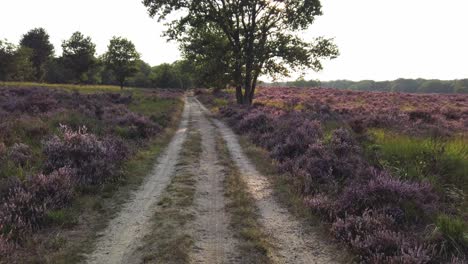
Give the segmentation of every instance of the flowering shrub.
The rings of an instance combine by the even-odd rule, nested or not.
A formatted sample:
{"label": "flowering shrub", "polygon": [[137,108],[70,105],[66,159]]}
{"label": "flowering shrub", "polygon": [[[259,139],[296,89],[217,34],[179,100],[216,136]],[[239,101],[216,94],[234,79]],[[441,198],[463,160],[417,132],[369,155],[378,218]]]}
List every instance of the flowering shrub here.
{"label": "flowering shrub", "polygon": [[124,134],[122,134],[125,138],[132,139],[145,139],[155,135],[155,134],[161,130],[161,127],[157,124],[153,122],[148,118],[134,113],[130,112],[123,116],[116,118],[113,122],[121,127],[126,127],[127,129]]}
{"label": "flowering shrub", "polygon": [[16,143],[9,149],[8,153],[8,157],[13,163],[17,165],[24,166],[27,162],[31,160],[32,154],[30,147],[28,145],[21,143]]}
{"label": "flowering shrub", "polygon": [[46,210],[58,209],[63,207],[69,203],[73,194],[73,186],[71,182],[71,171],[65,167],[48,175],[39,174],[29,178],[25,183],[16,182],[9,190],[0,207],[0,236],[4,239],[17,239],[25,234],[38,228],[43,222]]}
{"label": "flowering shrub", "polygon": [[[373,210],[383,209],[387,210],[390,209],[395,210],[404,214],[408,213],[412,213],[411,217],[406,217],[399,212],[397,218],[404,217],[408,220],[416,221],[418,216],[429,214],[435,210],[434,205],[437,199],[431,187],[428,183],[413,183],[402,181],[391,176],[387,173],[381,173],[374,170],[373,176],[370,180],[363,183],[355,183],[345,188],[337,202],[337,206],[336,210],[341,214],[359,214],[368,209],[375,209]],[[411,212],[405,211],[411,210]]]}
{"label": "flowering shrub", "polygon": [[56,136],[45,142],[44,147],[44,153],[46,157],[45,167],[48,172],[63,167],[69,167],[73,172],[75,182],[81,185],[92,184],[98,184],[102,183],[107,179],[117,173],[118,165],[126,156],[126,150],[122,142],[114,139],[99,140],[95,135],[87,133],[86,127],[81,128],[76,132],[65,126],[62,126],[62,137]]}
{"label": "flowering shrub", "polygon": [[[385,164],[380,163],[378,147],[366,146],[373,139],[367,131],[376,128],[414,135],[426,136],[437,130],[446,137],[454,133],[464,132],[468,127],[468,95],[414,95],[395,93],[376,93],[323,89],[260,88],[254,105],[249,107],[230,105],[221,107],[219,113],[236,132],[248,136],[255,144],[268,150],[270,155],[276,162],[278,169],[287,175],[292,187],[302,195],[307,206],[331,224],[331,230],[337,239],[349,245],[364,263],[436,263],[450,260],[461,246],[451,247],[447,254],[440,254],[440,245],[449,245],[447,235],[439,235],[439,240],[428,240],[424,230],[442,210],[453,210],[442,208],[443,196],[437,188],[419,178],[413,181],[403,180],[389,173]],[[203,94],[200,99],[206,103],[217,103]],[[226,93],[228,102],[236,101]],[[461,234],[460,227],[451,233]],[[451,114],[456,108],[458,115]],[[449,111],[444,105],[452,106]]]}

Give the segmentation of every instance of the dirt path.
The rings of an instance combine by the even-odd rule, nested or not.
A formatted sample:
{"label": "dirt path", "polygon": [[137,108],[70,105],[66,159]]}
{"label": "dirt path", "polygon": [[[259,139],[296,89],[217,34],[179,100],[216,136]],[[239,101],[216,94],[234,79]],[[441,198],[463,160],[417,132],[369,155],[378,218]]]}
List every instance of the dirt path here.
{"label": "dirt path", "polygon": [[232,233],[228,228],[229,224],[229,217],[226,213],[225,208],[226,203],[224,195],[223,184],[225,174],[222,167],[219,163],[218,155],[215,148],[215,143],[216,130],[206,118],[199,104],[193,99],[189,99],[189,103],[192,104],[193,119],[198,123],[198,127],[202,136],[202,151],[200,159],[200,164],[198,172],[195,199],[195,209],[196,215],[194,225],[194,231],[193,236],[195,243],[192,257],[193,263],[235,263],[238,257],[235,253],[236,246],[236,242]]}
{"label": "dirt path", "polygon": [[[243,152],[236,136],[232,130],[221,122],[215,119],[215,123],[227,144],[230,153],[247,183],[250,192],[253,196],[260,211],[260,221],[268,234],[272,239],[273,244],[278,248],[275,262],[282,263],[337,263],[333,252],[323,243],[319,237],[313,234],[305,233],[301,224],[284,208],[278,204],[273,195],[271,187],[266,177],[259,173]],[[197,101],[207,115],[209,111]]]}
{"label": "dirt path", "polygon": [[[187,97],[181,124],[178,131],[158,162],[152,174],[148,176],[142,186],[133,194],[133,198],[124,205],[122,211],[113,219],[102,233],[96,244],[95,251],[87,257],[87,263],[139,263],[147,253],[156,253],[162,251],[173,263],[239,263],[240,258],[238,250],[240,245],[229,226],[232,215],[226,212],[226,199],[224,193],[225,168],[220,162],[216,147],[216,135],[220,132],[235,163],[248,187],[248,192],[252,195],[259,210],[259,222],[277,251],[272,258],[274,263],[336,263],[331,250],[315,235],[303,232],[303,226],[284,208],[274,199],[271,186],[266,178],[258,172],[242,151],[236,136],[227,126],[216,120],[214,126],[208,119],[208,110],[193,97]],[[143,237],[155,232],[154,219],[157,219],[156,226],[160,226],[171,238],[175,231],[181,233],[189,246],[183,249],[186,258],[176,259],[174,255],[156,243],[145,244]],[[154,215],[171,219],[180,214],[158,214],[158,204],[169,207],[165,208],[166,212],[174,211],[187,214],[184,225],[178,227],[169,225],[165,227]],[[183,209],[170,207],[172,203],[162,203],[163,194],[172,181],[172,191],[179,190],[181,197],[176,195],[187,208]],[[192,158],[184,161],[182,149],[187,137],[195,132],[200,136],[197,145],[202,148],[192,148]],[[152,236],[157,242],[166,243],[163,236]],[[183,164],[193,171],[185,176]],[[183,199],[191,192],[190,199]]]}
{"label": "dirt path", "polygon": [[131,263],[132,259],[127,259],[137,247],[138,243],[147,231],[150,226],[150,220],[154,212],[153,208],[159,199],[161,193],[169,183],[174,171],[182,145],[186,137],[188,120],[190,115],[190,110],[191,104],[186,103],[183,114],[181,123],[177,132],[165,151],[159,159],[157,165],[152,174],[148,177],[140,188],[133,194],[133,198],[124,205],[120,213],[109,224],[102,234],[96,245],[96,250],[87,257],[87,263],[105,264],[106,263]]}

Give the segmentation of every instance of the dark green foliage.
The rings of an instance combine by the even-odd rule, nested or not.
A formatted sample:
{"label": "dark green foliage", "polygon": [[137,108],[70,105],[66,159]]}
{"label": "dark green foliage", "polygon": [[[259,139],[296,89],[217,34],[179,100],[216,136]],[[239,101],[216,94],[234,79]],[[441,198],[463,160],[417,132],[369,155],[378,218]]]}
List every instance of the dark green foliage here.
{"label": "dark green foliage", "polygon": [[[308,28],[321,13],[321,5],[319,0],[303,1],[290,0],[282,1],[266,1],[262,0],[248,1],[223,1],[211,0],[199,1],[185,0],[181,1],[165,0],[161,1],[151,0],[142,1],[148,9],[150,15],[163,19],[176,12],[183,15],[169,23],[170,26],[166,33],[169,38],[181,41],[189,54],[200,50],[204,53],[199,57],[203,65],[217,59],[222,66],[217,73],[219,77],[225,70],[236,89],[236,99],[239,104],[252,104],[259,75],[264,74],[275,76],[287,76],[290,72],[310,68],[319,71],[322,67],[321,60],[327,58],[335,58],[338,54],[337,48],[330,39],[319,38],[312,42],[305,42],[295,33]],[[214,44],[199,47],[204,42]],[[228,61],[228,66],[222,63]],[[194,44],[193,50],[190,44]]]}
{"label": "dark green foliage", "polygon": [[31,61],[33,66],[35,70],[35,79],[38,81],[42,81],[45,73],[44,68],[46,62],[52,57],[54,53],[54,49],[53,45],[49,42],[49,36],[46,31],[42,28],[35,28],[30,31],[23,36],[20,42],[20,46],[30,48],[32,51]]}
{"label": "dark green foliage", "polygon": [[68,41],[63,41],[62,47],[63,49],[63,62],[66,67],[73,71],[74,79],[82,83],[88,77],[84,75],[96,64],[95,51],[96,53],[95,46],[90,37],[85,37],[81,32],[75,32]]}
{"label": "dark green foliage", "polygon": [[284,86],[307,87],[317,87],[319,86],[329,88],[345,89],[361,91],[380,91],[393,92],[416,93],[468,93],[468,79],[455,80],[451,81],[417,79],[399,79],[392,81],[379,81],[365,80],[357,82],[344,80],[322,82],[315,80],[309,80],[299,79],[292,82],[278,82],[267,84],[265,86]]}
{"label": "dark green foliage", "polygon": [[4,41],[0,40],[0,80],[5,81],[25,81],[33,79],[33,75],[34,71],[31,61],[32,53],[32,49],[25,47],[17,47],[13,44],[9,43],[5,40]]}
{"label": "dark green foliage", "polygon": [[137,64],[139,60],[140,56],[136,49],[134,44],[130,41],[124,38],[118,37],[114,37],[110,42],[108,47],[108,51],[103,55],[103,60],[107,68],[111,70],[122,89],[127,78],[134,75],[137,71]]}

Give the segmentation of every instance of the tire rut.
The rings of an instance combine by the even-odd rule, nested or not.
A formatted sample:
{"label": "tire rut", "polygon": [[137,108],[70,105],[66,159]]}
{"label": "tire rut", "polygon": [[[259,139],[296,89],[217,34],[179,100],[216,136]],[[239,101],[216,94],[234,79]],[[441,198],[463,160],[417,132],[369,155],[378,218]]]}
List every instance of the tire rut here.
{"label": "tire rut", "polygon": [[134,192],[131,199],[125,204],[120,212],[115,218],[111,220],[108,226],[100,235],[96,244],[94,252],[86,257],[86,263],[100,264],[111,263],[132,263],[131,255],[137,248],[141,239],[148,231],[150,227],[150,220],[153,215],[155,206],[158,201],[163,190],[165,189],[174,173],[175,168],[182,145],[186,138],[188,121],[191,110],[186,98],[181,122],[175,135],[164,152],[158,159],[157,165],[138,190]]}
{"label": "tire rut", "polygon": [[[215,123],[227,145],[228,149],[240,172],[244,178],[260,212],[260,222],[268,235],[272,238],[272,242],[277,249],[275,263],[301,263],[308,264],[315,263],[319,264],[332,263],[340,263],[338,254],[332,250],[316,235],[312,233],[306,233],[301,223],[297,220],[283,207],[275,200],[272,188],[267,178],[258,172],[255,167],[243,152],[236,135],[233,131],[219,120],[214,120]],[[197,100],[198,105],[208,114],[210,112]]]}
{"label": "tire rut", "polygon": [[224,195],[224,190],[223,183],[225,175],[223,168],[219,163],[218,155],[215,148],[216,129],[206,118],[199,104],[193,99],[189,99],[189,103],[192,104],[193,112],[193,118],[197,121],[202,137],[202,150],[198,172],[195,199],[195,203],[196,219],[193,226],[195,230],[193,234],[195,243],[192,258],[193,263],[236,263],[237,257],[235,251],[237,243],[232,233],[229,229],[229,217],[225,210],[226,203]]}

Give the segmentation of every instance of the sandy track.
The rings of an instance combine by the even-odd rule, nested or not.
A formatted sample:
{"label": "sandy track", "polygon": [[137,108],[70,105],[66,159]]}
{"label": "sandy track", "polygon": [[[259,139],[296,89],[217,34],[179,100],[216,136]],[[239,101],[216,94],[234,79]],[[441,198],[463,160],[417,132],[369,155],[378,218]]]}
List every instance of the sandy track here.
{"label": "sandy track", "polygon": [[[332,252],[321,240],[318,236],[311,233],[305,233],[302,225],[283,207],[274,199],[272,188],[267,178],[259,173],[243,152],[236,135],[232,130],[220,121],[215,120],[215,123],[227,144],[230,153],[248,186],[249,190],[255,200],[260,212],[260,221],[266,232],[272,239],[273,244],[278,248],[275,261],[279,263],[305,263],[309,264],[316,263],[338,263],[336,253]],[[198,103],[205,113],[209,113],[207,109],[199,102]]]}
{"label": "sandy track", "polygon": [[174,171],[182,145],[186,138],[188,121],[190,114],[190,105],[186,102],[181,122],[175,136],[158,160],[157,165],[139,189],[133,194],[131,199],[124,206],[120,213],[110,222],[108,226],[102,233],[96,244],[95,251],[87,257],[86,263],[93,263],[100,264],[111,263],[115,264],[120,263],[133,263],[131,257],[133,252],[138,246],[141,239],[148,231],[151,226],[150,221],[154,213],[154,207],[158,201],[161,194],[170,181]]}
{"label": "sandy track", "polygon": [[197,123],[202,136],[202,151],[200,159],[200,165],[197,174],[197,182],[195,198],[195,208],[196,216],[194,224],[194,231],[193,236],[195,243],[192,257],[193,263],[236,263],[236,243],[232,233],[229,229],[229,217],[226,213],[225,208],[226,203],[224,195],[223,184],[225,173],[219,162],[215,147],[215,127],[208,121],[198,103],[195,99],[189,99],[193,113],[192,117]]}

